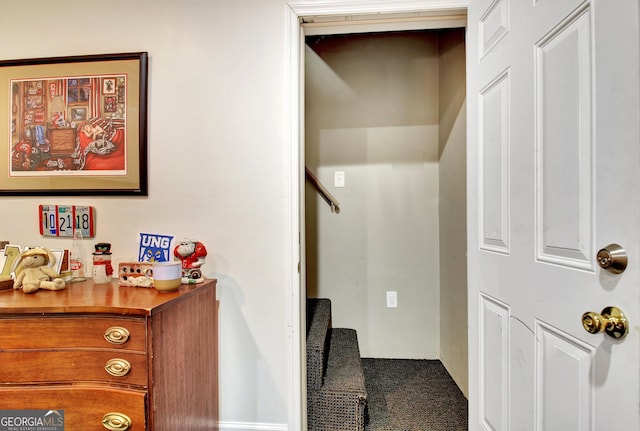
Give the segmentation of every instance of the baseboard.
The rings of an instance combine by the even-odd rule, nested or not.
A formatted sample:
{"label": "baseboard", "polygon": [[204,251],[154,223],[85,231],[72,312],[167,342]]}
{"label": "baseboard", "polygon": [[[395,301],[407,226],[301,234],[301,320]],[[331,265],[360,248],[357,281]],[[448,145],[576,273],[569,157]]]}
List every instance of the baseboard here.
{"label": "baseboard", "polygon": [[287,425],[285,424],[256,423],[228,422],[220,421],[218,429],[220,431],[287,431]]}

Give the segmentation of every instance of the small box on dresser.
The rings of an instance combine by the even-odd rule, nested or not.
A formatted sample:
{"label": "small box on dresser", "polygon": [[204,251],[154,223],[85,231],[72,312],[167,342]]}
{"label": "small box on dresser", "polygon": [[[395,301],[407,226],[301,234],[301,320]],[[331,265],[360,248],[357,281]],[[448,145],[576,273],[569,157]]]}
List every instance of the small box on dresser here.
{"label": "small box on dresser", "polygon": [[216,280],[207,280],[201,284],[183,285],[177,292],[161,293],[155,290],[121,286],[116,283],[95,285],[89,281],[70,284],[62,291],[41,291],[31,295],[11,290],[0,291],[0,410],[64,410],[65,430],[182,430],[217,430],[218,413],[217,324]]}

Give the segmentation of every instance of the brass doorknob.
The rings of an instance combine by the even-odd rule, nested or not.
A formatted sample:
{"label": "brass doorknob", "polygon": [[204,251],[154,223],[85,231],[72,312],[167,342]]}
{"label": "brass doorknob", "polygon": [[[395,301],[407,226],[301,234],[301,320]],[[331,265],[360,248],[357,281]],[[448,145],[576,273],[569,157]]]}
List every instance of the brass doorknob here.
{"label": "brass doorknob", "polygon": [[623,312],[616,307],[605,307],[600,314],[593,312],[587,312],[582,315],[582,324],[586,331],[592,334],[595,334],[603,332],[612,337],[617,339],[622,338],[628,334],[628,322]]}

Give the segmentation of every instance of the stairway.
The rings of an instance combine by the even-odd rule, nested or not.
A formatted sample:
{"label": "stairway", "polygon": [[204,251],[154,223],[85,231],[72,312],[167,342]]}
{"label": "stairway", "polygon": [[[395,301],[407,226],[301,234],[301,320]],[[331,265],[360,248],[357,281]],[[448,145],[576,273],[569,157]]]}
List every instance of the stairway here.
{"label": "stairway", "polygon": [[340,328],[331,328],[331,303],[329,299],[307,299],[307,399],[308,431],[365,431],[365,412],[367,396],[356,331],[352,329]]}

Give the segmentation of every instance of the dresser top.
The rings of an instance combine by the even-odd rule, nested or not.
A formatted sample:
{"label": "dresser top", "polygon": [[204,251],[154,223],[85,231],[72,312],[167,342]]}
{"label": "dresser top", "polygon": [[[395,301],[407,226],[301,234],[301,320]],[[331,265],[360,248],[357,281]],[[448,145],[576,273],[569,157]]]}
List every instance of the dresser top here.
{"label": "dresser top", "polygon": [[215,289],[216,279],[206,279],[203,283],[193,284],[184,284],[175,292],[160,292],[153,288],[119,286],[117,280],[104,284],[94,284],[90,278],[86,281],[71,283],[67,282],[66,288],[59,291],[40,290],[31,294],[26,294],[19,290],[0,290],[0,316],[7,314],[46,314],[67,313],[120,314],[148,316],[170,303],[192,295],[200,289],[211,288]]}

